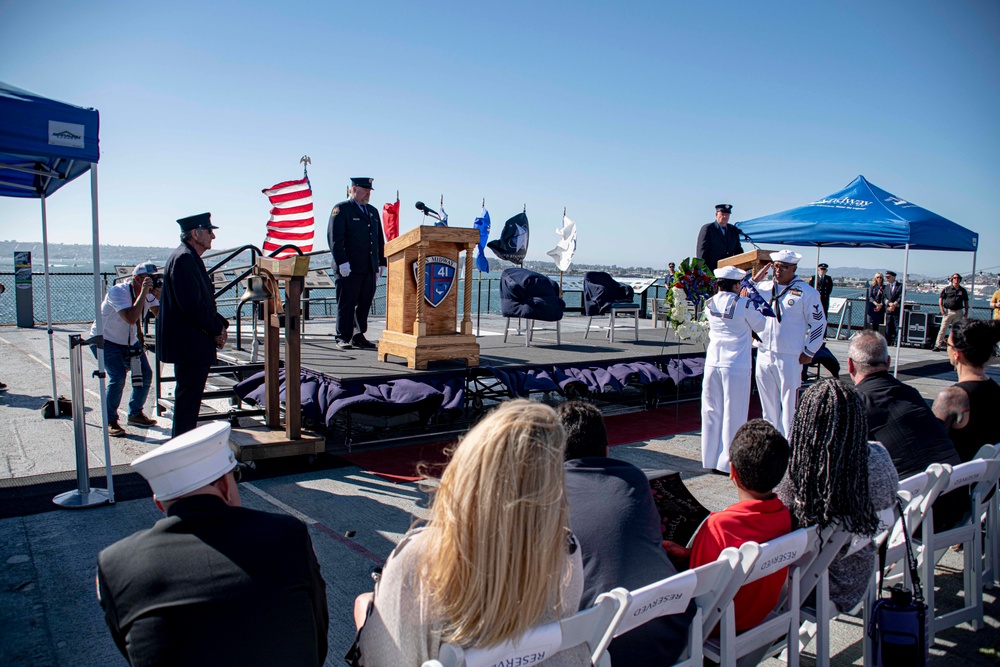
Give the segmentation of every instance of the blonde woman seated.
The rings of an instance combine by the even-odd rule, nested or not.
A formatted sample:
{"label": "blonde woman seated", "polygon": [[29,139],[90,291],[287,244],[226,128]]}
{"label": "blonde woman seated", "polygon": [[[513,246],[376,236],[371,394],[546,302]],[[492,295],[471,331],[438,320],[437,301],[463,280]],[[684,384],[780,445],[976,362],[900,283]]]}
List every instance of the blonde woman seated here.
{"label": "blonde woman seated", "polygon": [[[363,625],[359,636],[360,663],[366,667],[403,667],[437,657],[442,641],[468,647],[489,647],[517,637],[534,626],[573,614],[578,609],[583,589],[581,552],[571,533],[563,470],[565,432],[554,410],[540,403],[517,399],[503,404],[474,427],[459,443],[436,491],[427,524],[409,532],[390,555],[374,594],[374,606],[366,621],[363,617],[371,594],[360,596],[355,607],[355,621]],[[591,665],[585,645],[546,659],[544,665],[561,666]]]}

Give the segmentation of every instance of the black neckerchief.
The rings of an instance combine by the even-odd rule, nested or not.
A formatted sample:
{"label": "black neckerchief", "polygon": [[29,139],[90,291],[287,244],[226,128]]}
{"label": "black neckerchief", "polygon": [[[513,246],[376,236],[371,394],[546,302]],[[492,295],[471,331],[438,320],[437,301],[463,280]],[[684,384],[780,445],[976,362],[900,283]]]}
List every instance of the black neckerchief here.
{"label": "black neckerchief", "polygon": [[772,298],[770,304],[775,313],[776,319],[780,324],[782,316],[781,299],[792,287],[797,280],[797,276],[793,276],[793,278],[780,294],[775,295],[773,288],[779,285],[776,281],[773,283],[772,292]]}

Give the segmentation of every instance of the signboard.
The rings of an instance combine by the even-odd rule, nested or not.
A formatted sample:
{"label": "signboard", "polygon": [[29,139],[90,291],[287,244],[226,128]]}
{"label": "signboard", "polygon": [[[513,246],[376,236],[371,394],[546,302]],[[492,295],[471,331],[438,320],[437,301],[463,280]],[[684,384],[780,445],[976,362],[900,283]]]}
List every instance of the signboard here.
{"label": "signboard", "polygon": [[34,328],[32,278],[31,251],[14,251],[15,286],[16,298],[16,318],[17,326],[23,328]]}
{"label": "signboard", "polygon": [[828,314],[839,314],[844,308],[848,300],[847,298],[841,297],[835,297],[831,298],[830,297]]}

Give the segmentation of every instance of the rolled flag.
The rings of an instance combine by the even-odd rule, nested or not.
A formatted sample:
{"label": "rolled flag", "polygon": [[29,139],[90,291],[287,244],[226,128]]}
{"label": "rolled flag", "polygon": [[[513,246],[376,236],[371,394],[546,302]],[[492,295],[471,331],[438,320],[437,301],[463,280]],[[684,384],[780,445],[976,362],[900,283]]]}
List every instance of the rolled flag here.
{"label": "rolled flag", "polygon": [[434,226],[439,226],[448,227],[448,215],[443,207],[443,203],[439,211],[440,220],[434,223]]}
{"label": "rolled flag", "polygon": [[398,198],[394,203],[386,203],[383,207],[383,221],[385,237],[385,241],[391,241],[399,236],[399,224],[400,202]]}
{"label": "rolled flag", "polygon": [[480,217],[477,217],[473,223],[475,228],[479,230],[480,234],[480,238],[477,249],[476,266],[479,271],[489,271],[489,264],[488,259],[484,255],[489,236],[491,225],[490,217],[488,211],[483,207]]}
{"label": "rolled flag", "polygon": [[528,248],[529,236],[529,225],[526,213],[522,212],[507,220],[502,231],[499,239],[490,242],[486,245],[501,259],[520,265],[522,264]]}
{"label": "rolled flag", "polygon": [[[268,198],[272,206],[266,228],[266,235],[262,249],[268,255],[284,245],[296,245],[304,254],[313,251],[314,235],[314,220],[312,191],[308,178],[301,179],[279,183],[262,191]],[[288,248],[275,256],[282,258],[297,254],[295,250]]]}
{"label": "rolled flag", "polygon": [[559,271],[564,272],[568,270],[572,261],[576,248],[577,230],[576,223],[563,214],[563,227],[555,232],[561,237],[555,248],[547,253],[554,260]]}
{"label": "rolled flag", "polygon": [[741,286],[747,289],[747,296],[762,314],[769,317],[776,317],[776,314],[770,306],[757,291],[751,280],[749,273],[741,280]]}

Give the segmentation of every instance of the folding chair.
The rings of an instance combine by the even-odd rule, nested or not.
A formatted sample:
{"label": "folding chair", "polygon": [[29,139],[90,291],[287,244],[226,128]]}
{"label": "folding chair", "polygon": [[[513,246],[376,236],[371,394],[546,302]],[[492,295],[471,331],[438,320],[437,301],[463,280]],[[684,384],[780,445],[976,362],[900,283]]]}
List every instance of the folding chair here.
{"label": "folding chair", "polygon": [[615,342],[615,331],[618,315],[629,315],[633,317],[634,338],[638,342],[638,323],[639,305],[632,302],[634,291],[632,287],[615,281],[610,274],[603,272],[587,272],[584,277],[584,314],[589,317],[585,334],[585,340],[588,336],[594,316],[609,315],[609,319],[607,335],[611,342]]}
{"label": "folding chair", "polygon": [[559,284],[548,277],[536,272],[519,268],[511,268],[505,270],[501,276],[500,284],[501,304],[501,315],[507,318],[504,333],[504,343],[507,343],[511,319],[517,317],[519,325],[516,334],[520,334],[520,322],[522,318],[526,320],[525,339],[525,347],[531,346],[536,321],[555,322],[556,344],[561,346],[561,329],[560,324],[565,308],[565,303],[559,295]]}
{"label": "folding chair", "polygon": [[[933,507],[928,508],[917,557],[929,613],[929,624],[928,641],[933,646],[935,633],[967,621],[977,630],[983,626],[983,604],[982,593],[983,585],[982,516],[986,512],[985,499],[990,490],[994,488],[1000,475],[1000,459],[977,459],[955,466],[951,469],[949,481],[941,494],[968,487],[970,494],[970,512],[959,525],[935,534],[933,523]],[[960,609],[939,615],[936,611],[934,583],[935,565],[949,547],[959,544],[963,545],[963,578],[964,604]]]}
{"label": "folding chair", "polygon": [[[1000,500],[998,500],[998,487],[994,487],[993,491],[985,500],[986,509],[982,520],[985,534],[983,585],[984,589],[991,589],[1000,584]],[[1000,459],[1000,447],[992,445],[984,445],[977,453],[974,459]]]}
{"label": "folding chair", "polygon": [[593,606],[569,617],[533,628],[517,639],[504,642],[495,647],[464,649],[458,645],[442,643],[438,658],[423,662],[422,667],[490,667],[496,665],[527,665],[539,662],[560,652],[584,644],[591,652],[591,664],[600,667],[612,667],[607,649],[616,626],[621,620],[627,593],[622,587],[598,597]]}
{"label": "folding chair", "polygon": [[[753,655],[753,660],[758,660],[765,652],[778,646],[782,639],[791,636],[797,639],[799,630],[800,590],[801,574],[817,551],[815,542],[818,538],[815,526],[797,530],[763,544],[748,542],[740,546],[741,562],[732,584],[717,604],[722,611],[707,618],[709,628],[714,627],[714,620],[721,620],[719,637],[709,637],[704,644],[704,654],[710,659],[723,665],[736,665],[740,658]],[[788,567],[786,609],[776,608],[760,624],[737,634],[735,627],[735,613],[733,599],[742,586],[773,574],[776,570]],[[797,667],[799,663],[799,645],[797,640],[788,643],[788,663],[790,667]],[[746,575],[740,578],[741,571]]]}
{"label": "folding chair", "polygon": [[[695,602],[695,615],[689,628],[688,645],[682,657],[673,667],[702,667],[704,659],[704,639],[718,621],[718,616],[723,610],[719,603],[731,586],[734,577],[743,576],[739,566],[741,557],[739,550],[732,546],[723,550],[716,561],[702,565],[689,571],[695,575],[697,579],[691,595]],[[710,626],[706,627],[706,619],[711,616],[715,619]],[[647,621],[655,616],[650,616]],[[626,617],[630,612],[626,611]]]}

